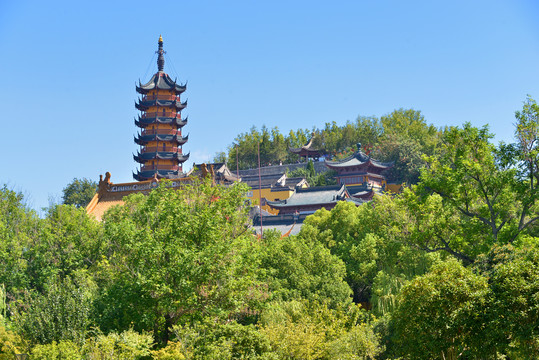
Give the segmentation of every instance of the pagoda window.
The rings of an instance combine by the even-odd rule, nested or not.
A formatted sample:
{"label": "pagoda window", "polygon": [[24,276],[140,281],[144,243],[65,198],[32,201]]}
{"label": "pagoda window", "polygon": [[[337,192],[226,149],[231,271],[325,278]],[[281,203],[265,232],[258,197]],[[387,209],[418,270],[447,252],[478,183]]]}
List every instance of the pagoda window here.
{"label": "pagoda window", "polygon": [[163,109],[163,114],[162,112],[163,116],[164,118],[166,114],[165,113],[165,109]]}
{"label": "pagoda window", "polygon": [[163,143],[163,151],[167,150],[166,149],[166,145],[167,144]]}

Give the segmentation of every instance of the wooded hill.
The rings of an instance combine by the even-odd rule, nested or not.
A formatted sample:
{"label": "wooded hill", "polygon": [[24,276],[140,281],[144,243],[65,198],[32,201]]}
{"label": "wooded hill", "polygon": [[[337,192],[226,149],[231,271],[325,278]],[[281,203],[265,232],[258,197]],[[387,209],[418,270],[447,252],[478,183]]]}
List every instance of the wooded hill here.
{"label": "wooded hill", "polygon": [[358,117],[355,122],[348,122],[343,126],[338,126],[336,122],[326,123],[325,129],[301,129],[290,131],[288,135],[281,134],[278,128],[269,129],[264,126],[259,130],[254,127],[249,131],[238,135],[227,151],[217,154],[214,159],[215,162],[226,162],[230,169],[236,169],[238,163],[240,169],[258,168],[258,158],[257,147],[260,143],[260,160],[262,166],[291,163],[295,163],[299,160],[299,156],[290,152],[288,148],[297,148],[303,146],[313,137],[313,148],[320,149],[329,157],[340,159],[352,154],[357,149],[356,144],[361,143],[364,151],[370,154],[373,158],[385,162],[394,161],[395,165],[388,176],[392,182],[414,184],[418,180],[420,169],[424,164],[423,155],[431,156],[436,154],[440,142],[441,130],[426,122],[420,111],[409,109],[400,109],[380,118],[372,117]]}

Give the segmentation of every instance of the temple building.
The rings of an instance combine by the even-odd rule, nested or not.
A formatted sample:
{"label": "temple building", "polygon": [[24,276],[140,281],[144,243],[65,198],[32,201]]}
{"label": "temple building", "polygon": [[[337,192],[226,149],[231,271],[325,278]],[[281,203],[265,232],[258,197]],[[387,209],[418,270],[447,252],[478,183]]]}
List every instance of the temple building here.
{"label": "temple building", "polygon": [[297,188],[289,198],[277,201],[268,201],[268,204],[279,211],[279,215],[294,214],[301,215],[299,214],[313,213],[322,208],[329,210],[333,209],[339,201],[350,201],[357,205],[363,204],[362,200],[352,198],[348,192],[345,185],[335,185],[331,186],[306,188]]}
{"label": "temple building", "polygon": [[178,84],[164,72],[164,59],[163,40],[160,35],[158,43],[157,58],[158,72],[153,75],[149,82],[136,86],[136,91],[142,95],[134,106],[141,112],[135,120],[135,125],[141,129],[133,141],[141,147],[133,159],[140,164],[140,169],[132,175],[136,181],[143,181],[156,178],[176,179],[183,175],[182,164],[189,158],[189,154],[183,154],[182,147],[187,141],[188,137],[182,135],[182,128],[187,124],[187,119],[182,119],[181,112],[186,106],[188,102],[181,102],[180,95],[186,90],[186,86]]}
{"label": "temple building", "polygon": [[338,183],[341,184],[350,186],[359,185],[370,185],[371,187],[384,189],[387,184],[386,178],[383,174],[383,172],[393,166],[393,163],[384,163],[373,159],[361,151],[361,144],[357,144],[358,150],[352,155],[340,161],[325,161],[326,166],[337,173],[336,178]]}
{"label": "temple building", "polygon": [[[241,177],[240,181],[248,185],[252,189],[246,194],[252,206],[261,205],[261,209],[270,214],[276,215],[280,212],[269,205],[270,202],[288,199],[298,189],[303,189],[308,187],[309,185],[305,179],[301,177],[288,177],[285,172],[284,174],[266,175],[261,175],[260,177],[257,175],[245,175]],[[261,199],[262,204],[259,204]]]}

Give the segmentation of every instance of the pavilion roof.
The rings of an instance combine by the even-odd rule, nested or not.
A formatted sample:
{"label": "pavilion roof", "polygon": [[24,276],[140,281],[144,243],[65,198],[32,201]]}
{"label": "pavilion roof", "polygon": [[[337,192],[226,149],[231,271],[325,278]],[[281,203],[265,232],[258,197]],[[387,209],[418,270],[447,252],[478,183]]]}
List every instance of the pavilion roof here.
{"label": "pavilion roof", "polygon": [[289,151],[292,153],[302,155],[302,156],[309,155],[317,155],[321,154],[319,149],[315,149],[312,147],[313,143],[313,141],[314,135],[308,142],[308,143],[299,148],[290,148],[289,146]]}
{"label": "pavilion roof", "polygon": [[359,150],[352,155],[346,158],[339,161],[325,161],[326,166],[334,169],[359,166],[370,165],[377,168],[382,169],[386,169],[393,166],[394,162],[388,162],[384,163],[373,159],[368,155]]}

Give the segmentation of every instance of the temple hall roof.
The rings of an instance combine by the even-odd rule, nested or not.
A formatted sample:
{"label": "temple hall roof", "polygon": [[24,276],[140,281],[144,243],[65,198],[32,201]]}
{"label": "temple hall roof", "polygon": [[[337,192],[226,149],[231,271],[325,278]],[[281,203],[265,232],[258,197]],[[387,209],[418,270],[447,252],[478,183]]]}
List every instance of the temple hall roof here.
{"label": "temple hall roof", "polygon": [[336,186],[331,186],[307,188],[305,189],[297,188],[290,198],[284,200],[274,201],[267,201],[268,205],[278,209],[280,208],[317,205],[328,204],[333,204],[339,201],[344,200],[349,197],[345,185],[338,185]]}

